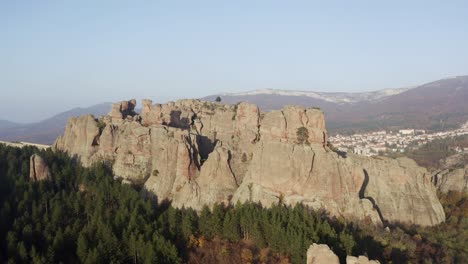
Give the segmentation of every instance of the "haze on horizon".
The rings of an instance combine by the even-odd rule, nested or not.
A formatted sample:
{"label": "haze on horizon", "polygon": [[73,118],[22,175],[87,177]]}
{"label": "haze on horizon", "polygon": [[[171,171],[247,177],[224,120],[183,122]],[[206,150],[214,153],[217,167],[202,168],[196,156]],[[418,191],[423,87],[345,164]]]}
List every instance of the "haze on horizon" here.
{"label": "haze on horizon", "polygon": [[149,98],[160,102],[181,98],[197,98],[217,93],[246,91],[266,88],[331,92],[356,92],[412,86],[439,79],[468,73],[468,36],[466,28],[468,24],[468,1],[393,1],[386,3],[372,1],[328,2],[298,1],[214,1],[150,1],[133,6],[134,2],[110,1],[4,1],[0,3],[0,84],[1,90],[0,119],[21,122],[36,121],[75,107],[133,98]]}

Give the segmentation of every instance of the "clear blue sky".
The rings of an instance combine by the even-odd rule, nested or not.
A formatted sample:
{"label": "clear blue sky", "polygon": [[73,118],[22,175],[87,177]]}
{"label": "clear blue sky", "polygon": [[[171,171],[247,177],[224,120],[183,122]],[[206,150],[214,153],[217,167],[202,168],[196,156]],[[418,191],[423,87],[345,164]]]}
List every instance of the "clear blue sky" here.
{"label": "clear blue sky", "polygon": [[468,74],[468,1],[237,1],[188,1],[30,1],[2,0],[0,4],[0,86],[1,92],[0,119],[31,122],[77,106],[86,106],[107,101],[116,101],[128,98],[150,98],[159,102],[184,97],[200,97],[220,92],[232,92],[266,88],[355,92],[415,85],[449,76]]}

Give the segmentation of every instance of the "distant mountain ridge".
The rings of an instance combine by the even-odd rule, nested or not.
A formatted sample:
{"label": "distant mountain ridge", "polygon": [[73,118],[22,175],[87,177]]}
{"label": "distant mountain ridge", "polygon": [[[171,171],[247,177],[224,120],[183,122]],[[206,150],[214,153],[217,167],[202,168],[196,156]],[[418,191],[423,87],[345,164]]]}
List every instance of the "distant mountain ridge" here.
{"label": "distant mountain ridge", "polygon": [[86,114],[92,114],[96,116],[100,116],[108,113],[111,107],[111,103],[102,103],[96,105],[84,108],[75,108],[58,114],[50,118],[38,122],[26,124],[19,124],[9,121],[0,121],[0,140],[7,141],[22,141],[48,145],[52,144],[57,137],[63,132],[68,119],[72,117],[80,116]]}
{"label": "distant mountain ridge", "polygon": [[245,92],[233,93],[226,93],[220,95],[222,96],[241,96],[264,95],[294,96],[301,96],[313,98],[335,103],[343,104],[344,103],[357,103],[363,101],[374,101],[382,99],[386,97],[402,93],[412,88],[400,88],[392,89],[392,88],[380,90],[369,92],[349,93],[343,92],[319,92],[309,91],[289,90],[267,89],[262,89]]}
{"label": "distant mountain ridge", "polygon": [[[287,105],[299,105],[309,107],[315,106],[321,108],[326,115],[328,131],[332,134],[341,133],[352,133],[383,129],[418,128],[432,130],[443,130],[456,127],[468,120],[468,76],[460,76],[439,80],[415,87],[390,89],[359,93],[331,93],[323,92],[264,89],[239,93],[222,93],[202,98],[202,100],[213,101],[220,95],[223,102],[233,104],[243,101],[258,105],[262,111],[278,110]],[[39,122],[27,124],[21,124],[0,119],[0,140],[9,141],[20,141],[44,144],[52,144],[58,135],[63,132],[68,118],[91,113],[97,117],[108,113],[111,108],[111,103],[103,103],[85,108],[75,108]]]}
{"label": "distant mountain ridge", "polygon": [[256,104],[264,111],[277,110],[286,105],[301,105],[306,107],[319,106],[326,115],[328,128],[330,133],[352,133],[383,129],[393,130],[410,127],[432,130],[443,130],[457,127],[468,120],[468,75],[443,79],[410,88],[392,89],[386,89],[372,92],[358,93],[329,93],[301,91],[291,91],[266,89],[234,94],[221,94],[204,97],[203,100],[215,100],[216,96],[221,96],[223,102],[232,104],[242,101]]}

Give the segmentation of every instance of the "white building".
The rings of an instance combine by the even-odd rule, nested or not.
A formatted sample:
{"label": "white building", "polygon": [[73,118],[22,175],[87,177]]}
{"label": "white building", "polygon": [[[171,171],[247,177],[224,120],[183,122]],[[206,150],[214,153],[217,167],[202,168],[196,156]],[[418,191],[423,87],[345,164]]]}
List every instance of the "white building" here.
{"label": "white building", "polygon": [[399,130],[399,133],[403,135],[413,135],[415,134],[415,130],[413,129],[401,129],[403,130]]}

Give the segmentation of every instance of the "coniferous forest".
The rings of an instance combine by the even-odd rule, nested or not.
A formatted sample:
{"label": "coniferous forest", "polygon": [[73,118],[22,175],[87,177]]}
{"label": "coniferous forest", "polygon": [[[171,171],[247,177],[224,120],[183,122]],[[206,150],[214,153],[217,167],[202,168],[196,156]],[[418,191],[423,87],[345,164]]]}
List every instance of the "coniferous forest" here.
{"label": "coniferous forest", "polygon": [[[313,243],[328,244],[344,264],[346,255],[366,255],[383,263],[462,263],[468,261],[468,250],[466,244],[468,240],[468,200],[465,194],[451,193],[440,197],[447,214],[447,222],[437,227],[425,228],[414,226],[396,225],[385,229],[368,223],[353,223],[342,219],[330,218],[326,212],[312,210],[302,205],[290,207],[279,204],[267,209],[256,203],[238,204],[234,206],[217,205],[210,209],[206,207],[200,213],[190,209],[176,209],[166,202],[159,202],[153,197],[146,195],[142,187],[129,185],[113,179],[113,175],[106,164],[96,164],[90,168],[84,168],[76,161],[65,154],[28,147],[21,149],[0,145],[0,261],[9,263],[305,263],[307,248]],[[29,158],[36,152],[45,159],[51,170],[52,180],[35,182],[29,179]]]}

